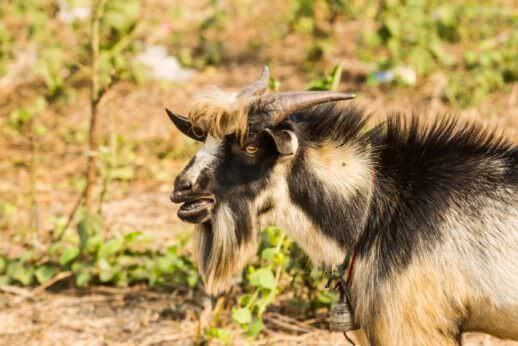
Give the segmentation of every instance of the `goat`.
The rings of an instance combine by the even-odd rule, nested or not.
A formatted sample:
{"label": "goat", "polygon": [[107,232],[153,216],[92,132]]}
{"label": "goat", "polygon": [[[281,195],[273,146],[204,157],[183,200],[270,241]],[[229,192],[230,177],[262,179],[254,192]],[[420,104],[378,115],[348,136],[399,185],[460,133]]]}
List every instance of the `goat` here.
{"label": "goat", "polygon": [[182,133],[205,144],[175,179],[171,200],[182,204],[177,212],[180,219],[195,224],[195,255],[208,293],[218,293],[228,288],[234,276],[257,251],[259,230],[268,225],[277,224],[306,252],[315,265],[335,266],[341,263],[347,253],[358,249],[350,290],[355,317],[372,345],[459,345],[462,331],[482,331],[504,338],[518,339],[518,147],[493,132],[473,124],[462,125],[450,118],[440,118],[432,122],[395,115],[367,129],[368,116],[357,106],[342,107],[337,101],[352,99],[354,95],[337,92],[291,92],[267,93],[268,71],[266,67],[261,78],[232,98],[215,88],[194,96],[188,116],[183,116],[167,110],[169,117]]}

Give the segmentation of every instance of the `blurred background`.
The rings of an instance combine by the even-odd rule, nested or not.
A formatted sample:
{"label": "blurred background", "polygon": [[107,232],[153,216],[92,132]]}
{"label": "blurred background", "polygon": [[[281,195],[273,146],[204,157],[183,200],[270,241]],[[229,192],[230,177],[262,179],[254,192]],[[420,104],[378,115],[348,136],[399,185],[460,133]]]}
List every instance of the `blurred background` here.
{"label": "blurred background", "polygon": [[[233,92],[259,77],[263,64],[269,64],[272,73],[271,90],[331,89],[359,93],[357,101],[378,120],[395,111],[416,112],[424,117],[443,113],[502,129],[508,138],[518,143],[518,6],[515,0],[428,0],[289,0],[285,1],[213,0],[1,0],[0,13],[0,345],[60,345],[279,344],[346,344],[342,335],[327,331],[326,314],[337,296],[323,288],[322,271],[310,267],[303,253],[275,227],[265,230],[256,260],[244,270],[242,280],[232,291],[219,297],[206,297],[190,253],[191,228],[178,220],[168,196],[174,177],[199,146],[180,135],[169,123],[163,107],[183,113],[193,92],[213,84]],[[512,345],[484,335],[470,335],[465,338],[468,345]]]}

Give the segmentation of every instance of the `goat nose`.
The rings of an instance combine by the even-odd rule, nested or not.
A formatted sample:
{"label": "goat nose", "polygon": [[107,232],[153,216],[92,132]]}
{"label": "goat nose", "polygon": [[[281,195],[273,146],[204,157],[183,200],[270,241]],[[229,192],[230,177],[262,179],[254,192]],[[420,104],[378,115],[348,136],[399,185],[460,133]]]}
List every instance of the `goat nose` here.
{"label": "goat nose", "polygon": [[193,184],[190,180],[183,178],[179,178],[181,179],[176,179],[174,184],[174,188],[170,195],[170,198],[172,202],[176,203],[180,203],[183,199],[184,196],[189,193],[192,189]]}
{"label": "goat nose", "polygon": [[190,180],[186,179],[180,179],[176,182],[175,186],[175,190],[179,191],[177,192],[182,192],[187,191],[192,189],[192,183]]}

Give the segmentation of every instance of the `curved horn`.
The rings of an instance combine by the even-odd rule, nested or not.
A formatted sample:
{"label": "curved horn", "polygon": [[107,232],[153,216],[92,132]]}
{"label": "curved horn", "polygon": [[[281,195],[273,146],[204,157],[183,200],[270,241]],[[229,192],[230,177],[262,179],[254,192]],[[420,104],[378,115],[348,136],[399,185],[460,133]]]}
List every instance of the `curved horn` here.
{"label": "curved horn", "polygon": [[187,117],[177,114],[173,112],[166,108],[166,112],[173,123],[174,123],[178,130],[185,134],[187,136],[195,140],[199,141],[204,142],[207,136],[207,133],[197,133],[193,127],[193,126]]}
{"label": "curved horn", "polygon": [[264,94],[268,89],[269,78],[270,78],[269,72],[269,68],[265,65],[262,73],[260,79],[241,90],[237,96],[238,98],[243,97],[260,96]]}
{"label": "curved horn", "polygon": [[304,91],[300,92],[283,92],[270,95],[261,98],[261,102],[263,102],[267,108],[272,120],[274,124],[277,124],[292,114],[302,109],[324,103],[345,100],[349,100],[355,98],[355,94],[325,91]]}

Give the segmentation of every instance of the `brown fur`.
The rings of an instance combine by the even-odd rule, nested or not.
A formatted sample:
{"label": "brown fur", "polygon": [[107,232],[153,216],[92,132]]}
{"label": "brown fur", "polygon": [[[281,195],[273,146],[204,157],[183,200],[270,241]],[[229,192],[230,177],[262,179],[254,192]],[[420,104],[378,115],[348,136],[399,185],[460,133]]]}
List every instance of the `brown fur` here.
{"label": "brown fur", "polygon": [[216,138],[222,138],[227,135],[234,134],[242,140],[246,137],[248,130],[248,118],[247,107],[251,102],[250,98],[244,97],[237,98],[215,87],[197,93],[190,102],[188,117],[195,128],[198,128],[208,132],[212,136]]}

